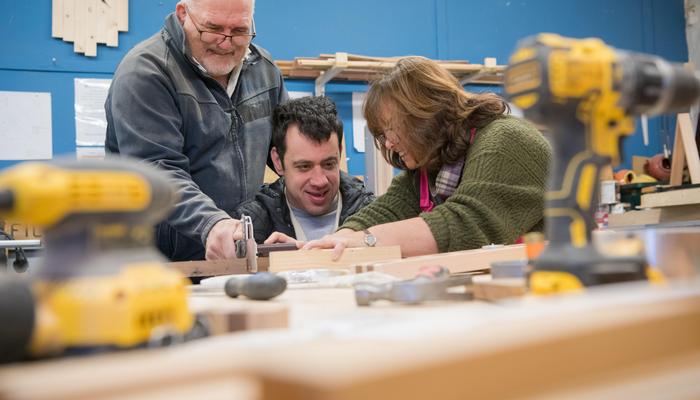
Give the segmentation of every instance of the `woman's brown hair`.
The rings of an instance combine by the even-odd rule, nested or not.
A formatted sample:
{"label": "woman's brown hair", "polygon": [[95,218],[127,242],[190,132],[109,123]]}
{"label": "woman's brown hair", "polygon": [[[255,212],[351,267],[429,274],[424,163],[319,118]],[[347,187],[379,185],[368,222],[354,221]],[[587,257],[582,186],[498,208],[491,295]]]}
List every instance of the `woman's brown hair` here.
{"label": "woman's brown hair", "polygon": [[363,107],[363,112],[369,129],[375,137],[375,144],[389,163],[398,168],[406,169],[398,154],[386,148],[386,143],[378,138],[384,134],[388,122],[382,119],[382,108],[388,105],[393,112],[393,123],[398,124],[402,134],[401,141],[416,160],[418,168],[426,168],[432,171],[439,169],[443,165],[453,164],[464,157],[469,145],[469,129],[482,127],[509,110],[507,103],[494,93],[483,93],[477,94],[466,92],[454,76],[436,62],[422,57],[406,57],[399,60],[395,66],[385,74],[372,82]]}

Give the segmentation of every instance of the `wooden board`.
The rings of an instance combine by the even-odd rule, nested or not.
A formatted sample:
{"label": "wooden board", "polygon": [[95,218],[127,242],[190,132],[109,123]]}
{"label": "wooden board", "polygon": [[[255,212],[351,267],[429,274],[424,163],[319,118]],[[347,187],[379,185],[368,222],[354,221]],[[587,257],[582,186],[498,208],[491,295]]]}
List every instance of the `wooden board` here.
{"label": "wooden board", "polygon": [[86,23],[87,19],[87,9],[86,2],[92,0],[74,0],[74,17],[72,21],[74,32],[73,38],[74,52],[79,53],[85,53],[86,37],[88,28]]}
{"label": "wooden board", "polygon": [[473,292],[474,298],[479,300],[494,301],[525,296],[527,293],[527,284],[525,278],[505,278],[503,279],[497,279],[479,282],[474,282],[473,287]]}
{"label": "wooden board", "polygon": [[277,272],[286,270],[309,269],[313,268],[346,269],[352,265],[371,262],[375,262],[383,260],[396,260],[401,258],[400,246],[380,246],[376,247],[350,248],[345,249],[340,259],[336,261],[332,261],[332,250],[322,249],[276,252],[270,253],[269,268],[269,272]]}
{"label": "wooden board", "polygon": [[[576,398],[577,389],[589,390],[645,377],[638,382],[655,382],[656,372],[689,372],[672,382],[683,390],[678,398],[700,398],[697,380],[700,360],[700,292],[691,285],[658,288],[641,292],[638,284],[610,291],[607,297],[598,293],[557,298],[548,303],[535,299],[524,304],[507,307],[471,302],[439,306],[397,307],[392,305],[363,308],[340,306],[332,292],[343,292],[343,306],[352,301],[350,289],[322,290],[312,308],[292,310],[294,330],[224,335],[157,350],[140,350],[0,367],[0,398],[5,399],[169,399],[218,398],[255,399],[384,399],[545,398]],[[404,329],[414,320],[425,323],[440,322],[440,328],[387,336],[385,328]],[[652,386],[641,398],[670,398],[664,387]],[[285,292],[283,302],[302,296],[311,290]],[[592,398],[639,398],[623,394]],[[565,390],[567,396],[552,396]],[[303,310],[308,318],[299,318]]]}
{"label": "wooden board", "polygon": [[677,121],[671,165],[671,170],[670,185],[675,186],[682,184],[683,170],[687,162],[688,169],[690,174],[691,183],[700,183],[700,159],[695,138],[695,130],[693,129],[690,117],[688,113],[682,113],[677,115]]}
{"label": "wooden board", "polygon": [[203,293],[195,291],[189,297],[190,310],[198,314],[204,316],[213,335],[217,335],[240,331],[280,328],[287,328],[289,324],[289,306],[273,301],[255,301],[243,299],[234,299],[225,295],[222,290],[211,290]]}
{"label": "wooden board", "polygon": [[57,38],[63,38],[63,0],[52,0],[52,37]]}
{"label": "wooden board", "polygon": [[[263,399],[388,399],[458,399],[535,398],[565,388],[572,389],[613,382],[636,373],[642,368],[667,366],[672,359],[700,353],[700,294],[696,293],[689,297],[671,294],[663,300],[646,301],[651,297],[630,295],[639,291],[626,286],[624,295],[603,296],[594,308],[589,306],[586,298],[557,299],[549,308],[539,308],[527,317],[527,309],[522,308],[521,318],[489,319],[489,323],[458,334],[446,334],[436,331],[431,341],[423,338],[397,340],[329,341],[288,349],[267,360],[261,354],[259,371],[263,376]],[[700,393],[697,383],[685,380],[685,384],[694,385],[694,397]],[[648,397],[664,397],[660,392]]]}
{"label": "wooden board", "polygon": [[609,214],[608,219],[608,227],[611,228],[629,226],[655,225],[665,223],[682,222],[687,221],[700,220],[700,204],[665,207],[629,211],[621,214]]}
{"label": "wooden board", "polygon": [[63,28],[63,40],[69,42],[74,41],[75,37],[76,22],[76,17],[75,13],[76,9],[75,5],[77,0],[63,0],[63,12],[62,14],[63,20],[62,24]]}
{"label": "wooden board", "polygon": [[[451,273],[458,273],[490,270],[490,263],[497,261],[506,261],[526,259],[525,245],[519,244],[485,249],[477,249],[422,256],[410,257],[401,260],[385,262],[380,262],[368,264],[362,267],[365,271],[372,270],[389,274],[401,278],[413,278],[422,266],[431,265],[439,265],[447,267]],[[363,272],[357,269],[356,272]]]}
{"label": "wooden board", "polygon": [[128,31],[129,17],[129,13],[128,0],[113,0],[116,8],[115,13],[117,17],[117,26],[118,30],[124,32]]}
{"label": "wooden board", "polygon": [[84,52],[86,56],[95,57],[97,53],[97,43],[98,27],[97,23],[101,13],[101,5],[100,7],[101,0],[85,0],[85,10],[82,14],[86,17],[81,23],[84,27],[83,38]]}
{"label": "wooden board", "polygon": [[681,206],[688,205],[700,204],[700,188],[690,188],[688,189],[681,189],[662,192],[643,194],[641,197],[641,202],[640,207],[644,208],[661,207]]}
{"label": "wooden board", "polygon": [[[197,277],[239,274],[248,274],[245,259],[230,259],[228,260],[206,261],[195,261],[173,262],[165,264],[180,271],[187,277]],[[262,257],[258,257],[258,271],[268,271],[268,258]]]}

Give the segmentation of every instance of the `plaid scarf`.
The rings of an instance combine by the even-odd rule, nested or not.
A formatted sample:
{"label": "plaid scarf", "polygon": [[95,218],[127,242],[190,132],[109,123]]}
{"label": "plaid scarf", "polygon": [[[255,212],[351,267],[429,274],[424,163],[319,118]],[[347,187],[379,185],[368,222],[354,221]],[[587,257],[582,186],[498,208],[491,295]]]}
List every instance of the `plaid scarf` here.
{"label": "plaid scarf", "polygon": [[[465,158],[459,159],[456,163],[448,165],[443,165],[437,175],[435,189],[433,194],[430,189],[427,170],[423,169],[420,172],[420,207],[423,212],[428,212],[432,210],[436,204],[431,200],[431,196],[436,200],[437,204],[441,204],[449,197],[453,194],[459,184],[466,159],[466,155]],[[475,127],[470,129],[470,137],[469,144],[473,142],[476,131]]]}

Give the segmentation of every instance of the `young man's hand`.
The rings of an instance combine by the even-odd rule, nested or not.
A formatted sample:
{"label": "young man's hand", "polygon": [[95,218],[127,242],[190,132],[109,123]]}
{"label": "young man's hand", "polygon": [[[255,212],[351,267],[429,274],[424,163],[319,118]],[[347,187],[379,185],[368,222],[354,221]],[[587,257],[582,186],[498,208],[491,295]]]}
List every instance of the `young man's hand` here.
{"label": "young man's hand", "polygon": [[303,248],[304,242],[296,240],[296,239],[289,236],[283,233],[279,232],[273,232],[264,242],[264,244],[285,243],[295,243],[298,249]]}
{"label": "young man's hand", "polygon": [[205,256],[206,260],[215,260],[236,258],[235,244],[235,240],[239,240],[243,239],[243,231],[241,221],[229,218],[221,220],[214,225],[208,234],[205,247]]}

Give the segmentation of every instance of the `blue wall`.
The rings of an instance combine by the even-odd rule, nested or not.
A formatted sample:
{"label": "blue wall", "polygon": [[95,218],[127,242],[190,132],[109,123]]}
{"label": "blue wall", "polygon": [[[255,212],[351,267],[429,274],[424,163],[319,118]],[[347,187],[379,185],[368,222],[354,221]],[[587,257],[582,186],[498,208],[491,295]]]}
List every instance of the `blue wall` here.
{"label": "blue wall", "polygon": [[[257,42],[267,48],[275,58],[290,60],[298,56],[311,56],[339,51],[369,55],[386,56],[415,54],[440,59],[457,59],[480,63],[484,57],[497,57],[500,63],[505,63],[517,40],[531,34],[547,31],[575,37],[596,36],[617,47],[658,54],[672,61],[687,62],[683,0],[352,0],[310,0],[282,1],[258,0],[256,12]],[[73,45],[51,37],[51,0],[0,0],[0,90],[52,92],[53,151],[55,155],[75,152],[75,128],[73,104],[73,77],[109,78],[126,51],[159,29],[165,16],[174,9],[177,0],[131,0],[129,12],[129,32],[119,34],[119,48],[98,47],[98,57],[90,58],[73,53]],[[350,172],[356,175],[363,174],[363,157],[352,149],[351,92],[367,89],[363,83],[332,83],[327,86],[327,94],[335,99],[345,122]],[[673,134],[673,121],[656,119],[650,122],[651,141],[649,147],[643,147],[640,134],[625,142],[625,154],[652,155],[661,152],[666,137],[661,128],[667,126]],[[313,91],[313,83],[308,81],[289,81],[289,90]],[[13,163],[0,160],[0,168]],[[623,165],[630,166],[628,158]]]}

